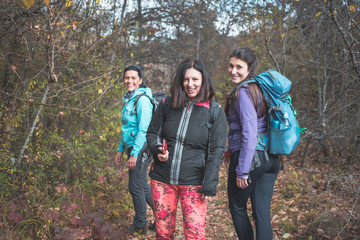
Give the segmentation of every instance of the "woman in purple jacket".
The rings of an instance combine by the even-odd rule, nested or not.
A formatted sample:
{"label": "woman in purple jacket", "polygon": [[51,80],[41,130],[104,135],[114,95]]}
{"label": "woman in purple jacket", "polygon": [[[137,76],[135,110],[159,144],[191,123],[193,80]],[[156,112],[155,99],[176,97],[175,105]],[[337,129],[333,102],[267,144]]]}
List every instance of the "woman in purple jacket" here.
{"label": "woman in purple jacket", "polygon": [[[263,240],[272,239],[273,236],[272,231],[270,215],[270,205],[272,197],[274,184],[280,168],[280,162],[278,156],[268,154],[264,151],[257,150],[257,136],[267,132],[268,123],[266,114],[267,108],[262,91],[256,83],[248,83],[227,95],[227,103],[225,107],[225,111],[229,123],[228,146],[224,154],[224,159],[225,163],[229,164],[228,183],[228,190],[229,206],[235,228],[239,239],[249,240],[254,239],[254,235],[252,227],[247,211],[247,202],[250,196],[252,207],[252,214],[255,221],[256,229],[256,239]],[[248,79],[254,78],[257,67],[257,58],[254,51],[249,48],[237,48],[230,55],[228,69],[232,82],[237,85],[241,82]],[[257,158],[262,162],[259,167],[254,168],[252,163],[253,158]]]}

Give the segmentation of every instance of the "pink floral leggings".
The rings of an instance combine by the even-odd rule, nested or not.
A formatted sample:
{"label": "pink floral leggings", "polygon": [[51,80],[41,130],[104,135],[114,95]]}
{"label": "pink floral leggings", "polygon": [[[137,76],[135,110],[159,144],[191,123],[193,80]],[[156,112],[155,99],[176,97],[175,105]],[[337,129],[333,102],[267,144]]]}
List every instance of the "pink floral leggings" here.
{"label": "pink floral leggings", "polygon": [[151,179],[151,190],[155,215],[156,227],[156,240],[163,240],[174,239],[176,213],[178,200],[180,199],[184,225],[184,232],[187,240],[194,239],[205,239],[205,225],[206,219],[207,203],[201,192],[201,186],[187,185],[174,185],[158,181]]}

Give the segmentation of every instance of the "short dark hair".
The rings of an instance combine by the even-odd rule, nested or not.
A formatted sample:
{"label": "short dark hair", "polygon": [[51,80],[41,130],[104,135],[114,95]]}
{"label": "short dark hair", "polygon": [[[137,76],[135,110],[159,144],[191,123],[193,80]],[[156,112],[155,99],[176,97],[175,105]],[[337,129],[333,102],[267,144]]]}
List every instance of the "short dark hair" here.
{"label": "short dark hair", "polygon": [[139,79],[140,78],[142,78],[142,72],[140,67],[136,65],[131,65],[127,66],[124,70],[124,74],[123,77],[125,77],[125,73],[130,70],[133,70],[138,72]]}
{"label": "short dark hair", "polygon": [[140,67],[136,65],[130,65],[128,66],[124,69],[123,78],[125,77],[125,73],[128,71],[132,70],[137,72],[140,79],[142,79],[142,84],[138,87],[142,87],[144,88],[146,87],[146,83],[145,80],[142,75],[142,71]]}
{"label": "short dark hair", "polygon": [[202,77],[202,82],[199,94],[195,97],[194,102],[198,103],[208,101],[213,99],[215,95],[215,89],[214,91],[213,83],[208,72],[206,68],[202,62],[196,59],[189,58],[180,63],[178,68],[172,81],[170,92],[171,90],[171,95],[173,99],[173,107],[186,107],[187,98],[183,84],[185,76],[186,70],[193,68],[201,73]]}

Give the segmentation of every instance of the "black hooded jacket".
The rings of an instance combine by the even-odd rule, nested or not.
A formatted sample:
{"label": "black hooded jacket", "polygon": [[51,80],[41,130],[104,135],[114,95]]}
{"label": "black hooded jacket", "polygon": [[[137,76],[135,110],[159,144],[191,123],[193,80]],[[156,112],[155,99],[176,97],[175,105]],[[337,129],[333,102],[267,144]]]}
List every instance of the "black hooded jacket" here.
{"label": "black hooded jacket", "polygon": [[[150,172],[150,177],[158,181],[176,185],[201,185],[203,193],[207,196],[215,196],[219,177],[219,168],[222,161],[223,152],[225,147],[227,134],[227,126],[226,117],[223,108],[218,104],[214,102],[206,102],[197,104],[191,103],[186,107],[182,108],[175,108],[171,107],[171,99],[169,96],[165,101],[160,104],[153,117],[148,129],[147,136],[147,142],[154,157],[154,162]],[[167,140],[168,145],[169,157],[167,161],[163,162],[159,161],[157,157],[159,147],[163,138]],[[210,106],[219,108],[214,115],[213,122],[209,126],[211,116]]]}

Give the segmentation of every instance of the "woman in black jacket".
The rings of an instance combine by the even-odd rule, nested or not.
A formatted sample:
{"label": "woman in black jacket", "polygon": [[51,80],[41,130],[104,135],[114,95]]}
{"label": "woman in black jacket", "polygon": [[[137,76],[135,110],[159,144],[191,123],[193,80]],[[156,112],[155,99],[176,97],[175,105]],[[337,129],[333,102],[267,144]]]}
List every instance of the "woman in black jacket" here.
{"label": "woman in black jacket", "polygon": [[[207,203],[207,198],[216,195],[216,188],[218,183],[219,167],[222,161],[222,156],[226,142],[227,125],[224,111],[217,102],[212,101],[215,92],[209,75],[203,64],[199,60],[189,59],[181,63],[172,82],[171,89],[171,97],[166,98],[159,106],[152,119],[147,134],[147,142],[154,156],[154,163],[150,170],[151,186],[157,232],[156,239],[174,239],[176,209],[178,200],[180,200],[184,223],[184,231],[186,239],[205,239],[205,227]],[[164,138],[167,142],[168,149],[164,150],[161,143]]]}

